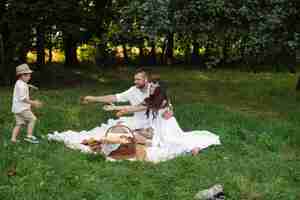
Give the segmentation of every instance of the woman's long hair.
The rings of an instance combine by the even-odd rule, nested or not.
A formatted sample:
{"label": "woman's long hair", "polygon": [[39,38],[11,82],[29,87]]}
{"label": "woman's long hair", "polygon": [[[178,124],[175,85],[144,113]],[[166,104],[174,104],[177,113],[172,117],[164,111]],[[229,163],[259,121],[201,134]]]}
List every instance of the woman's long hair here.
{"label": "woman's long hair", "polygon": [[148,119],[150,116],[150,112],[151,110],[153,119],[156,118],[159,110],[159,109],[164,108],[169,105],[168,104],[167,89],[164,83],[160,81],[158,81],[159,85],[160,86],[156,87],[152,95],[151,93],[150,96],[144,100],[144,102],[147,107],[146,114]]}

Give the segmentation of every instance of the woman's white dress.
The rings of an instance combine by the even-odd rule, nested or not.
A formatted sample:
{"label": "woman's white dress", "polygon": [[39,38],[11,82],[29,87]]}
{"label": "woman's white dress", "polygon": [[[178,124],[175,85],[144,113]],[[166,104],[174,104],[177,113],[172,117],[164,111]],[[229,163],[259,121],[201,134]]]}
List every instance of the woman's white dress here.
{"label": "woman's white dress", "polygon": [[117,120],[113,119],[109,119],[106,124],[102,123],[101,125],[90,130],[85,130],[78,132],[70,130],[62,132],[60,132],[56,131],[47,135],[49,141],[50,140],[62,142],[68,147],[72,149],[76,149],[87,153],[92,153],[91,149],[87,146],[80,143],[84,140],[85,140],[93,138],[96,140],[100,140],[104,137],[107,130],[108,129],[113,126],[121,123],[129,127],[130,128],[134,128],[136,124],[135,125],[136,121],[133,117],[121,117],[121,118]]}
{"label": "woman's white dress", "polygon": [[[156,162],[168,160],[173,158],[179,155],[189,152],[194,148],[198,148],[203,149],[209,146],[214,145],[219,145],[220,143],[219,136],[216,135],[208,131],[199,131],[183,132],[179,126],[175,117],[173,117],[167,120],[162,117],[163,110],[160,110],[156,118],[155,119],[149,118],[150,124],[154,131],[152,142],[152,146],[147,148],[147,160],[152,162]],[[70,148],[80,150],[84,152],[91,152],[88,146],[82,145],[81,142],[85,139],[93,138],[98,140],[104,137],[105,132],[108,128],[121,122],[125,125],[129,126],[130,128],[133,127],[136,122],[133,122],[133,117],[123,117],[117,120],[110,119],[107,123],[88,131],[74,132],[75,131],[55,132],[52,134],[48,134],[48,139],[58,141],[64,142],[64,144]],[[113,147],[117,149],[117,146]]]}
{"label": "woman's white dress", "polygon": [[215,135],[215,134],[205,130],[200,131],[196,131],[184,132],[179,126],[175,117],[173,117],[167,120],[162,117],[164,110],[160,110],[156,118],[153,119],[151,125],[154,131],[154,135],[152,141],[152,146],[147,149],[147,156],[150,161],[157,162],[165,160],[171,159],[181,154],[191,152],[191,150],[195,148],[204,149],[212,145],[219,145],[220,143],[219,136]]}

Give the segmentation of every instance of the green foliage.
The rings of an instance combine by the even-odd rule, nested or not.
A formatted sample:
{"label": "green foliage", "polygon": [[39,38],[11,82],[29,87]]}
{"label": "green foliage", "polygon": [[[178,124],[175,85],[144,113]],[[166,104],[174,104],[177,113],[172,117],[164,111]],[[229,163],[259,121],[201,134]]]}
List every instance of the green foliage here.
{"label": "green foliage", "polygon": [[94,47],[90,45],[84,45],[78,48],[78,56],[80,61],[83,62],[94,63],[95,61],[95,57],[96,51],[95,47]]}

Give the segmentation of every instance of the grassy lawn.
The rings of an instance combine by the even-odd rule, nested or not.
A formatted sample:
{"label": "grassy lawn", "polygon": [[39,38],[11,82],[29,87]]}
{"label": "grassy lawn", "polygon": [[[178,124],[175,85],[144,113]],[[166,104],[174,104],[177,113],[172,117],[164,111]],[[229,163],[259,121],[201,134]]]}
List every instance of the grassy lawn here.
{"label": "grassy lawn", "polygon": [[[22,142],[17,145],[10,144],[9,140],[15,117],[10,113],[12,88],[0,88],[0,121],[1,127],[0,142],[0,200],[7,200],[108,200],[139,200],[143,199],[184,200],[192,199],[196,192],[217,183],[224,184],[226,198],[231,200],[252,199],[267,200],[271,199],[296,200],[300,199],[300,96],[294,90],[298,76],[285,73],[263,73],[255,74],[243,72],[227,71],[203,72],[191,70],[163,68],[156,70],[168,84],[172,101],[175,107],[175,114],[182,128],[200,130],[205,129],[214,132],[220,136],[223,145],[206,149],[196,157],[184,156],[158,164],[125,161],[120,163],[107,162],[100,156],[83,154],[66,148],[61,143],[49,142],[43,139],[40,145],[33,145]],[[73,72],[88,80],[77,85],[75,81],[62,86],[53,86],[47,89],[42,87],[40,91],[32,92],[32,97],[45,101],[45,106],[35,112],[39,119],[36,129],[36,135],[41,136],[54,131],[73,130],[88,130],[114,116],[102,110],[100,105],[81,106],[78,101],[81,95],[102,95],[124,90],[132,84],[132,71],[108,71],[103,74],[78,69]],[[8,177],[6,172],[16,166],[16,176]]]}

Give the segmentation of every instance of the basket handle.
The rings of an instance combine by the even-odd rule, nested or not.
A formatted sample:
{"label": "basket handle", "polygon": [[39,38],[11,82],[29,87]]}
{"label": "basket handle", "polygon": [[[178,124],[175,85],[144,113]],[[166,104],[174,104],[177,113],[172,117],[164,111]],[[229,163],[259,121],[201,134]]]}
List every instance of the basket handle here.
{"label": "basket handle", "polygon": [[111,129],[118,127],[125,128],[128,132],[129,133],[131,134],[135,142],[135,137],[132,130],[127,126],[119,124],[120,125],[116,125],[112,126],[106,130],[105,136],[106,138],[108,134]]}

